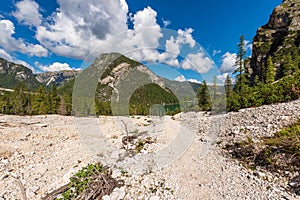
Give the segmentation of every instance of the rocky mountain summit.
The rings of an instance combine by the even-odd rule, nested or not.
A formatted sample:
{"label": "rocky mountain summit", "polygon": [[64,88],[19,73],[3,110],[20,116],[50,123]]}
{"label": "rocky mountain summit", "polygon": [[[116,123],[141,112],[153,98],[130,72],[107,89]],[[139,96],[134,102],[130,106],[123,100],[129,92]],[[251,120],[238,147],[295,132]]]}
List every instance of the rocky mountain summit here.
{"label": "rocky mountain summit", "polygon": [[65,83],[73,79],[77,76],[80,71],[70,70],[66,70],[51,72],[46,72],[34,74],[32,70],[22,65],[13,63],[2,58],[0,58],[0,87],[8,88],[12,88],[16,87],[20,83],[24,83],[28,88],[33,89],[37,89],[41,85],[48,86],[52,85],[61,86]]}
{"label": "rocky mountain summit", "polygon": [[14,88],[16,86],[20,83],[24,83],[27,87],[32,88],[37,88],[40,84],[36,79],[34,75],[31,70],[24,66],[10,62],[4,59],[0,58],[0,87]]}
{"label": "rocky mountain summit", "polygon": [[283,3],[274,9],[271,15],[268,23],[258,29],[256,34],[253,40],[253,48],[251,62],[251,67],[253,71],[253,77],[257,75],[260,77],[264,74],[264,67],[266,63],[268,57],[271,56],[274,64],[277,71],[277,78],[281,78],[283,75],[283,69],[288,63],[288,56],[290,56],[290,60],[294,61],[293,65],[299,66],[299,59],[300,31],[300,0],[284,0]]}
{"label": "rocky mountain summit", "polygon": [[64,83],[73,79],[76,78],[76,77],[80,71],[68,70],[62,70],[64,71],[48,72],[40,73],[35,75],[35,76],[37,80],[38,81],[44,85],[48,86],[52,84],[59,86],[63,85]]}

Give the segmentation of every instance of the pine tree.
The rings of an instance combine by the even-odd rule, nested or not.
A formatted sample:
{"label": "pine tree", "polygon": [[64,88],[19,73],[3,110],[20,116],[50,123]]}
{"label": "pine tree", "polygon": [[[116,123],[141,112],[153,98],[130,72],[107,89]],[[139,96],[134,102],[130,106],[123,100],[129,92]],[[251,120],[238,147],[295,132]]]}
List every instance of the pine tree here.
{"label": "pine tree", "polygon": [[198,90],[198,94],[199,106],[203,111],[207,111],[211,110],[211,103],[210,99],[209,90],[205,80],[204,80],[202,84],[200,86]]}
{"label": "pine tree", "polygon": [[49,106],[47,102],[48,101],[47,97],[47,93],[44,87],[45,86],[40,86],[37,91],[37,93],[34,98],[33,101],[32,106],[33,114],[47,114],[49,110]]}
{"label": "pine tree", "polygon": [[27,88],[23,83],[19,83],[12,94],[13,97],[11,101],[13,108],[13,114],[23,115],[25,114],[29,114],[26,112],[29,101],[29,96],[28,98],[29,93]]}
{"label": "pine tree", "polygon": [[275,80],[275,72],[274,65],[272,59],[272,58],[270,55],[267,60],[266,66],[265,69],[266,67],[265,78],[265,83],[268,84],[273,83]]}
{"label": "pine tree", "polygon": [[72,107],[72,96],[67,94],[64,94],[62,99],[61,100],[59,107],[58,114],[63,115],[71,115]]}
{"label": "pine tree", "polygon": [[237,59],[235,63],[235,66],[237,66],[237,68],[234,72],[234,73],[238,73],[237,77],[239,78],[237,79],[241,79],[241,77],[244,71],[244,61],[246,54],[246,49],[245,45],[244,36],[242,36],[244,35],[240,36],[240,40],[238,44],[238,48]]}
{"label": "pine tree", "polygon": [[58,112],[59,105],[60,103],[60,99],[58,94],[57,93],[57,89],[56,85],[53,85],[51,90],[49,102],[50,108],[49,113],[53,114],[57,114]]}
{"label": "pine tree", "polygon": [[251,70],[250,65],[250,60],[251,60],[250,58],[246,58],[244,61],[244,74],[247,81],[247,85],[248,84],[250,83],[251,75],[250,68]]}
{"label": "pine tree", "polygon": [[283,68],[282,73],[283,71],[283,76],[287,76],[291,75],[295,72],[296,72],[298,67],[293,60],[292,56],[293,55],[289,54],[285,57],[284,61],[285,59],[284,65],[283,63]]}
{"label": "pine tree", "polygon": [[235,65],[236,67],[237,65],[237,69],[233,72],[234,74],[238,73],[236,77],[236,81],[235,90],[239,91],[240,93],[245,84],[247,84],[247,78],[244,73],[245,71],[245,63],[246,49],[245,45],[244,36],[242,36],[244,35],[240,36],[240,41],[238,44],[238,48],[237,59]]}
{"label": "pine tree", "polygon": [[227,97],[229,97],[232,93],[232,83],[231,79],[229,75],[227,75],[225,82],[225,92]]}
{"label": "pine tree", "polygon": [[258,75],[255,75],[253,83],[254,86],[257,86],[261,85],[261,82]]}

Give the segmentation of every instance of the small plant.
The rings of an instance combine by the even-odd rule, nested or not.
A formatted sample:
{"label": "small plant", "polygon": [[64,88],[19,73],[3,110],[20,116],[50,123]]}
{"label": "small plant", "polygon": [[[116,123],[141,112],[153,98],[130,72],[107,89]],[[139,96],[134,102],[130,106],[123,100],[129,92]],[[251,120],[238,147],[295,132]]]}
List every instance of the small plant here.
{"label": "small plant", "polygon": [[[48,197],[44,199],[68,200],[77,199],[82,199],[88,196],[91,197],[88,199],[98,199],[107,194],[111,193],[115,187],[118,187],[123,184],[121,183],[111,177],[111,173],[108,168],[98,163],[96,164],[90,164],[80,170],[70,178],[70,181],[66,188],[60,193],[55,195],[57,196],[53,198]],[[98,187],[104,187],[99,190],[99,188],[96,190],[94,189]]]}

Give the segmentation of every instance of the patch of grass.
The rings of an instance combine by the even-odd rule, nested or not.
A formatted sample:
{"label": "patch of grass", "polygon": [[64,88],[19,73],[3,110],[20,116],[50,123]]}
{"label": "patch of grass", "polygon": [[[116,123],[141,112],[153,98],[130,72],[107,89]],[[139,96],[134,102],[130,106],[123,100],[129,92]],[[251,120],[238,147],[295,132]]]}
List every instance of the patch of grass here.
{"label": "patch of grass", "polygon": [[238,159],[246,167],[255,170],[257,166],[272,172],[276,172],[282,176],[286,176],[284,172],[288,171],[294,173],[300,170],[300,119],[298,122],[275,133],[273,137],[269,137],[261,138],[261,142],[253,142],[251,138],[247,138],[247,140],[230,145],[226,145],[225,149],[226,148],[234,158]]}
{"label": "patch of grass", "polygon": [[300,121],[297,122],[297,123],[282,130],[276,133],[274,137],[264,139],[264,144],[265,144],[269,147],[275,147],[280,151],[284,153],[291,154],[299,158],[300,158]]}

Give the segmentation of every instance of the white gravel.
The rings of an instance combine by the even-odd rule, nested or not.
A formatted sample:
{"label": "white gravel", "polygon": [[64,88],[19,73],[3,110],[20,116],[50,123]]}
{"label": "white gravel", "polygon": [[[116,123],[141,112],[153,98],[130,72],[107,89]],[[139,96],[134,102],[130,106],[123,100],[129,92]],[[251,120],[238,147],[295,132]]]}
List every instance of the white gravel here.
{"label": "white gravel", "polygon": [[[206,113],[182,113],[172,117],[167,116],[160,119],[145,117],[138,117],[130,118],[131,122],[127,122],[129,131],[147,133],[144,137],[150,137],[157,142],[146,144],[139,156],[144,156],[163,149],[174,141],[178,133],[183,134],[180,130],[191,131],[195,133],[193,140],[188,146],[182,141],[184,145],[174,150],[179,151],[186,148],[175,161],[162,169],[151,168],[139,174],[129,173],[121,167],[117,165],[112,168],[114,177],[125,180],[125,185],[120,188],[116,188],[111,195],[107,195],[102,199],[149,199],[153,200],[162,199],[294,199],[298,197],[286,191],[286,185],[277,177],[267,174],[254,175],[254,172],[241,166],[238,162],[226,156],[223,150],[216,143],[222,141],[221,145],[231,141],[239,141],[249,137],[257,139],[262,136],[269,136],[279,129],[299,119],[300,113],[300,100],[293,102],[247,109],[234,113],[230,113],[220,116],[211,116]],[[69,177],[84,166],[101,158],[90,151],[76,130],[75,121],[73,117],[53,115],[41,116],[18,116],[0,115],[0,199],[25,199],[39,199],[47,193],[67,183]],[[122,149],[122,137],[127,133],[114,117],[100,117],[98,121],[107,139],[117,148]]]}

